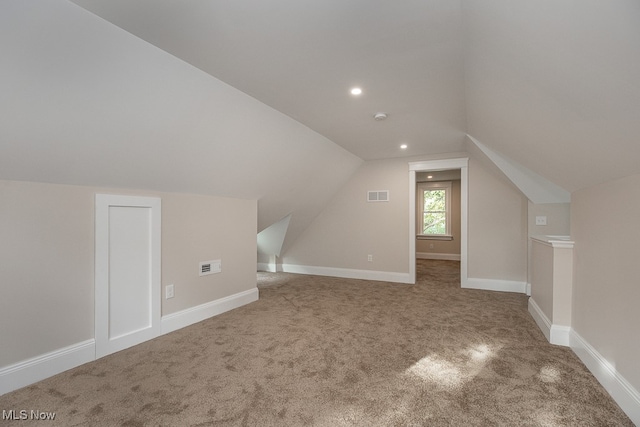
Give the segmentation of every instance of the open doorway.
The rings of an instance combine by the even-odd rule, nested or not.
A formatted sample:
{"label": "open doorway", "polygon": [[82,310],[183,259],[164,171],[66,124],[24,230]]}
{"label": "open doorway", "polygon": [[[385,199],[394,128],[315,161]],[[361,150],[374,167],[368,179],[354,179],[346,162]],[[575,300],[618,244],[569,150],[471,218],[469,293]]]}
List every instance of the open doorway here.
{"label": "open doorway", "polygon": [[[455,170],[460,176],[460,273],[461,287],[466,287],[467,281],[467,242],[468,220],[468,158],[455,158],[451,159],[434,160],[409,163],[410,202],[409,235],[410,239],[409,243],[410,263],[409,267],[410,283],[416,283],[416,248],[417,236],[422,235],[424,231],[418,232],[417,228],[416,213],[416,195],[418,174]],[[447,233],[441,233],[443,239],[447,238]]]}

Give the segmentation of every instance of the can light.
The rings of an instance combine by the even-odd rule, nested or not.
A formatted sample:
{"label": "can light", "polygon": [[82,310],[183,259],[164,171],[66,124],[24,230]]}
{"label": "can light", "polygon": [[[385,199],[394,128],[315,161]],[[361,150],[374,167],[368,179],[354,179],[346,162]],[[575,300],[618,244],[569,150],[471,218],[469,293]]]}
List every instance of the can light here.
{"label": "can light", "polygon": [[351,89],[350,92],[352,95],[361,95],[362,93],[362,89],[358,87],[355,87]]}
{"label": "can light", "polygon": [[400,148],[404,150],[408,148],[408,145],[407,144],[403,144],[399,146],[401,147]]}

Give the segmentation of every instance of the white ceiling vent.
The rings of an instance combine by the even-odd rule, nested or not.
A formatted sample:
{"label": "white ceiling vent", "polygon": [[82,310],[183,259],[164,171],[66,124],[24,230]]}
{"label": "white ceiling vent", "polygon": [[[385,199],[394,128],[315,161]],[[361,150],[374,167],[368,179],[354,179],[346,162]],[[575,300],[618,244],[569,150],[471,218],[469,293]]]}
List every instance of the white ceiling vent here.
{"label": "white ceiling vent", "polygon": [[378,190],[374,191],[368,191],[367,196],[367,201],[370,202],[388,202],[389,200],[389,190]]}

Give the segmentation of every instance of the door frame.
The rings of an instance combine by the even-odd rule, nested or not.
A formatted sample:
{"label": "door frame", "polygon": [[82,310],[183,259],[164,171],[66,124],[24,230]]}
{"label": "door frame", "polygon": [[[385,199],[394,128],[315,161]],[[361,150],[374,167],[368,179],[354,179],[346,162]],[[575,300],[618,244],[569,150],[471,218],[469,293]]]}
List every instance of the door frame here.
{"label": "door frame", "polygon": [[[94,296],[95,332],[95,343],[96,359],[161,335],[161,199],[156,197],[129,196],[106,194],[96,194],[95,199],[95,271],[94,280],[95,292]],[[126,339],[116,346],[110,345],[109,334],[109,224],[109,207],[151,208],[150,241],[151,255],[150,275],[151,279],[150,312],[150,327],[144,329],[141,335],[142,339]]]}
{"label": "door frame", "polygon": [[461,197],[460,201],[461,215],[461,255],[460,268],[461,288],[467,287],[468,277],[467,261],[468,247],[468,157],[410,162],[409,163],[409,271],[409,282],[415,284],[416,282],[416,172],[424,172],[460,169],[461,173]]}

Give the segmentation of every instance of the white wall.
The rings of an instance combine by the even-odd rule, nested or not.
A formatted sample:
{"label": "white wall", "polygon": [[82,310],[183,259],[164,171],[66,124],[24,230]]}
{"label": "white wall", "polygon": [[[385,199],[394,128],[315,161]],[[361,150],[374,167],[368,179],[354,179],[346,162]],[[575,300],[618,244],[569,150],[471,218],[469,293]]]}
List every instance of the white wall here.
{"label": "white wall", "polygon": [[[319,215],[311,225],[283,256],[283,264],[403,273],[409,273],[409,247],[409,185],[408,162],[428,159],[424,157],[367,161]],[[527,274],[527,201],[517,189],[488,172],[480,162],[470,159],[469,166],[469,277],[513,281],[525,283]],[[366,203],[367,190],[379,190],[390,189],[390,203]],[[367,254],[373,254],[373,262],[367,262]],[[459,157],[465,154],[456,153],[447,157]]]}
{"label": "white wall", "polygon": [[495,175],[479,161],[472,157],[469,163],[469,212],[468,235],[468,277],[476,278],[504,280],[525,283],[527,276],[527,200],[520,191],[501,177]]}
{"label": "white wall", "polygon": [[[548,235],[570,235],[570,221],[571,203],[565,203],[535,204],[529,201],[528,206],[528,233],[529,237],[533,236]],[[532,257],[532,243],[530,239],[528,244],[529,260],[528,283],[530,284],[532,280],[532,273],[531,268],[534,261]],[[536,225],[536,216],[545,216],[547,219],[547,226]]]}
{"label": "white wall", "polygon": [[[408,162],[405,158],[365,162],[318,216],[310,226],[282,256],[284,264],[288,264],[392,272],[408,272],[409,262],[408,208],[409,204]],[[367,202],[367,193],[371,190],[389,190],[390,202]],[[373,262],[366,261],[369,254],[373,255]]]}
{"label": "white wall", "polygon": [[[2,294],[0,301],[0,342],[4,343],[0,356],[0,368],[91,339],[94,335],[94,201],[95,193],[126,194],[162,197],[162,286],[175,284],[175,299],[163,300],[162,316],[255,288],[256,218],[256,201],[160,192],[118,190],[90,187],[8,181],[0,181],[0,283]],[[203,277],[198,276],[198,262],[222,258],[222,273]]]}
{"label": "white wall", "polygon": [[[530,202],[528,204],[528,222],[529,236],[542,235],[570,235],[570,221],[571,203],[565,203],[535,204]],[[546,216],[548,224],[544,226],[536,225],[536,216]]]}
{"label": "white wall", "polygon": [[294,239],[363,161],[323,136],[257,100],[75,5],[64,0],[0,1],[0,94],[0,179],[200,194],[259,200],[258,230],[262,229],[293,212],[287,238]]}
{"label": "white wall", "polygon": [[[572,327],[581,336],[629,382],[636,390],[640,390],[640,371],[638,363],[640,359],[640,341],[637,336],[640,323],[640,311],[637,306],[640,299],[639,275],[640,233],[640,174],[627,177],[572,193],[571,222],[571,235],[575,242],[574,257],[574,275]],[[640,403],[636,409],[640,420]]]}

